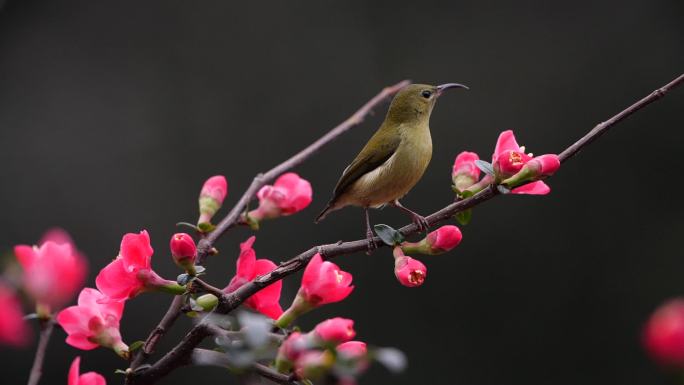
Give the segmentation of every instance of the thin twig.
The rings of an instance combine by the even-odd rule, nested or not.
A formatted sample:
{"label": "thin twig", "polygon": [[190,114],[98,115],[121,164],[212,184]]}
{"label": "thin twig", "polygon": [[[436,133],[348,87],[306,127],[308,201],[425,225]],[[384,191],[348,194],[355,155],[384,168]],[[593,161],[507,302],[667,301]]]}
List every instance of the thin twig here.
{"label": "thin twig", "polygon": [[[258,277],[242,286],[232,293],[222,296],[215,312],[224,314],[230,312],[252,295],[263,288],[275,282],[304,268],[310,259],[319,251],[327,259],[338,255],[368,250],[368,244],[367,239],[353,241],[316,246],[282,263],[270,273]],[[175,368],[201,341],[210,331],[201,323],[193,328],[173,349],[147,370],[141,373],[134,379],[136,383],[145,384],[153,384]],[[667,92],[681,84],[684,80],[684,74],[597,126],[581,139],[570,146],[560,154],[561,161],[565,161],[606,131],[606,130],[647,105],[664,96]],[[455,202],[434,213],[426,218],[430,226],[451,218],[457,213],[480,204],[499,194],[495,186],[492,185],[469,198]],[[418,229],[413,223],[400,229],[404,235],[410,235],[416,233]],[[382,244],[379,237],[375,237],[376,244]]]}
{"label": "thin twig", "polygon": [[195,286],[195,285],[202,291],[206,293],[212,294],[220,298],[220,297],[224,295],[224,291],[220,289],[211,285],[204,281],[198,278],[196,278],[192,281],[192,285]]}
{"label": "thin twig", "polygon": [[40,320],[40,333],[39,342],[36,351],[34,360],[27,385],[37,385],[39,382],[42,375],[43,367],[46,351],[55,323],[51,318],[47,320]]}

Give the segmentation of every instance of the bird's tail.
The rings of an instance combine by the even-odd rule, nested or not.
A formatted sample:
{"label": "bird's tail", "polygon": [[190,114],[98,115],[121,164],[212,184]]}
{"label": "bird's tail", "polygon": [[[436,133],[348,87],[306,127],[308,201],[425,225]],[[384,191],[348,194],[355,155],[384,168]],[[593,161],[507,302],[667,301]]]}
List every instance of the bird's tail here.
{"label": "bird's tail", "polygon": [[333,201],[330,201],[323,210],[319,213],[317,217],[315,218],[314,223],[318,223],[322,220],[331,212],[337,209],[335,206]]}

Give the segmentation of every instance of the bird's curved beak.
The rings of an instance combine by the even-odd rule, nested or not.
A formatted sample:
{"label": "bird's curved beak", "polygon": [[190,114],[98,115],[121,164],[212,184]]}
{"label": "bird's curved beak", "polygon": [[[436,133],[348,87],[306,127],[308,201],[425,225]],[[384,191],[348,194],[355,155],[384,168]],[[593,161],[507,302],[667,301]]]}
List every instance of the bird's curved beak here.
{"label": "bird's curved beak", "polygon": [[452,88],[462,88],[468,90],[470,88],[466,86],[461,84],[455,83],[445,83],[447,84],[438,85],[437,88],[437,92],[438,96],[442,94],[445,90]]}

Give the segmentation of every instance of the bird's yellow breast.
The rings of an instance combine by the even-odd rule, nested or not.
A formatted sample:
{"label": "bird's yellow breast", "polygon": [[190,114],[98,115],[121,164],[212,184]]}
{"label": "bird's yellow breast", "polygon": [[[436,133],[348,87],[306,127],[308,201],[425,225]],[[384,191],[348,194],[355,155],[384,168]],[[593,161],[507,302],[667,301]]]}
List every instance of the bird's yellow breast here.
{"label": "bird's yellow breast", "polygon": [[341,197],[340,201],[344,206],[349,204],[366,207],[377,207],[391,202],[402,197],[411,190],[423,175],[431,159],[432,153],[432,143],[429,128],[425,127],[405,127],[400,130],[401,142],[394,154],[380,166],[364,175],[351,185],[347,192]]}

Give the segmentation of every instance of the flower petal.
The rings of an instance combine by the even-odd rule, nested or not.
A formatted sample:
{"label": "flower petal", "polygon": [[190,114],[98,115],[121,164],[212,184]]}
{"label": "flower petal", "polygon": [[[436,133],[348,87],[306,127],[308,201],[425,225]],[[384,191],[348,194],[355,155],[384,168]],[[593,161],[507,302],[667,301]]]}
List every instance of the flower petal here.
{"label": "flower petal", "polygon": [[70,367],[68,375],[68,385],[79,385],[79,378],[80,376],[79,371],[80,361],[80,357],[76,357],[73,361]]}
{"label": "flower petal", "polygon": [[146,230],[142,230],[139,234],[131,233],[125,234],[122,240],[120,250],[120,256],[123,258],[126,269],[130,270],[134,268],[150,268],[151,264],[151,257],[153,253],[153,250],[150,244],[150,237]]}
{"label": "flower petal", "polygon": [[536,181],[516,188],[511,191],[514,194],[543,195],[547,195],[550,191],[550,187],[542,181]]}
{"label": "flower petal", "polygon": [[128,271],[124,266],[124,260],[119,257],[113,261],[101,270],[96,279],[96,285],[99,290],[108,297],[113,300],[124,300],[133,296],[143,288],[142,284],[137,278],[135,274]]}
{"label": "flower petal", "polygon": [[493,156],[493,163],[498,158],[501,153],[507,150],[515,151],[520,153],[520,147],[517,142],[515,138],[514,134],[512,130],[506,130],[501,133],[498,138],[497,141]]}

